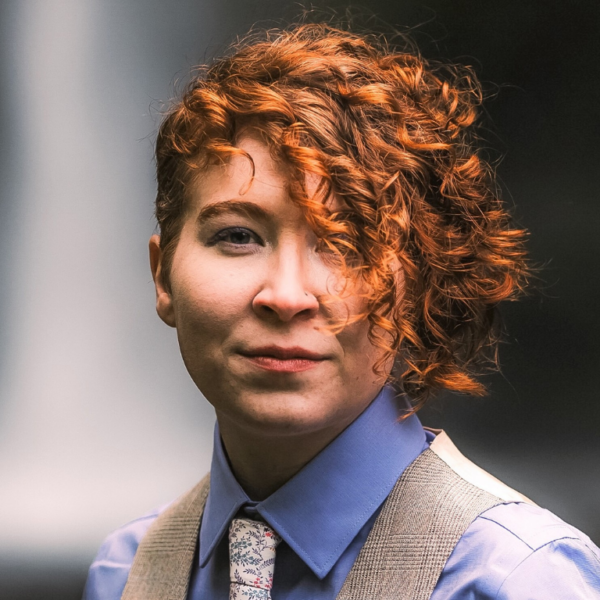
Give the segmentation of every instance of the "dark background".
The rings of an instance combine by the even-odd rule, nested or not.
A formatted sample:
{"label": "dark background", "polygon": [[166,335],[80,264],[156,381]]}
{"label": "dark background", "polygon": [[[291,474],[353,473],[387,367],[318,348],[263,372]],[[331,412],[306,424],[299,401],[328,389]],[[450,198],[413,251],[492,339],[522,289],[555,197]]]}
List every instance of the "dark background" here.
{"label": "dark background", "polygon": [[[491,393],[484,400],[446,396],[422,411],[424,424],[445,428],[462,451],[483,467],[600,542],[600,440],[600,414],[596,378],[599,369],[600,209],[596,180],[600,155],[599,133],[600,59],[599,53],[600,3],[590,0],[419,1],[370,1],[367,13],[392,26],[417,27],[414,34],[425,57],[450,59],[473,65],[488,89],[496,94],[486,105],[487,140],[504,157],[497,170],[518,221],[531,231],[530,254],[540,270],[529,297],[501,309],[508,333],[500,353],[502,372],[486,377]],[[31,75],[18,66],[30,39],[22,36],[27,19],[34,19],[37,9],[47,11],[41,26],[49,46],[58,41],[78,3],[92,9],[91,28],[99,55],[84,66],[84,73],[94,72],[94,84],[86,91],[99,119],[116,141],[98,138],[102,156],[112,156],[103,177],[114,178],[128,150],[123,136],[135,138],[143,196],[123,208],[122,235],[131,241],[132,271],[145,269],[145,238],[151,233],[152,185],[151,141],[158,120],[151,106],[170,97],[178,80],[185,79],[189,67],[215,54],[254,24],[273,24],[266,19],[290,18],[299,12],[296,4],[285,1],[204,0],[69,2],[4,1],[0,5],[0,101],[0,172],[3,182],[0,200],[0,282],[0,375],[8,382],[24,364],[35,380],[37,360],[24,358],[16,367],[11,358],[20,323],[29,317],[15,294],[29,268],[30,254],[16,252],[28,232],[27,218],[40,204],[28,203],[27,143],[21,139],[27,120],[25,83]],[[67,541],[35,545],[35,533],[23,530],[32,541],[0,543],[0,599],[79,599],[88,565],[102,536],[78,544]],[[151,314],[152,290],[145,272],[143,289],[118,285],[130,295],[122,305],[125,322],[136,313],[137,295],[144,293],[147,313]],[[139,377],[162,366],[155,356],[136,349],[132,376]],[[21,388],[0,385],[0,421],[23,404],[11,390]],[[120,272],[122,258],[116,250],[106,253],[106,278]],[[6,465],[11,457],[10,427],[5,425],[0,443]],[[71,452],[86,455],[83,439],[97,430],[92,419],[84,427],[90,427]],[[171,419],[169,406],[157,400],[152,406],[159,419]],[[103,456],[103,447],[131,433],[117,430],[115,440],[98,440],[97,453]],[[126,128],[131,119],[122,108],[127,105],[141,124],[135,132]],[[345,10],[346,2],[316,2],[313,6]],[[100,493],[99,507],[121,501]],[[77,239],[69,241],[69,253],[80,253]],[[141,320],[127,335],[146,331]],[[78,477],[93,477],[82,463]],[[129,217],[143,226],[128,229]],[[62,110],[72,110],[66,97]],[[140,98],[128,106],[127,96]],[[138,513],[150,507],[139,503]],[[54,517],[51,510],[39,520]]]}

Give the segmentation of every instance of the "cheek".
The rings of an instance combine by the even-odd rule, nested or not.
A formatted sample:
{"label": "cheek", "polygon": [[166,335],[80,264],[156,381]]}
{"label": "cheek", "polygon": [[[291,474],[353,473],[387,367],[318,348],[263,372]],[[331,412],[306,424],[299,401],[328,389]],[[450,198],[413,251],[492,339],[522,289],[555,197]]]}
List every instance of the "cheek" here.
{"label": "cheek", "polygon": [[223,269],[221,265],[214,265],[209,261],[189,260],[179,264],[172,285],[174,305],[178,331],[190,343],[196,342],[196,345],[202,345],[215,338],[224,339],[250,308],[253,295],[253,282],[242,273],[228,269]]}
{"label": "cheek", "polygon": [[[358,361],[363,363],[366,369],[370,367],[365,363],[370,362],[370,354],[374,349],[368,338],[369,323],[365,318],[355,323],[348,324],[345,328],[336,335],[343,350],[345,361],[353,365]],[[352,318],[362,313],[363,307],[354,297],[341,302],[337,311],[338,315],[334,316],[334,320],[339,315],[339,321],[343,323],[346,316]]]}
{"label": "cheek", "polygon": [[365,320],[346,326],[337,336],[339,342],[344,351],[345,358],[349,360],[367,362],[371,362],[374,356],[372,356],[376,349],[371,343],[368,337],[369,326],[368,321]]}
{"label": "cheek", "polygon": [[365,320],[347,327],[337,335],[338,339],[343,351],[341,378],[345,386],[351,388],[351,394],[357,397],[365,397],[372,398],[385,383],[392,369],[393,361],[382,365],[380,373],[375,373],[374,366],[384,355],[385,351],[372,344],[368,337],[369,327],[369,322]]}
{"label": "cheek", "polygon": [[[345,373],[351,379],[356,380],[362,377],[369,379],[377,378],[373,371],[374,365],[385,355],[385,350],[373,344],[369,338],[370,322],[366,318],[347,326],[336,335],[343,352],[343,360]],[[364,313],[367,304],[363,301],[359,300],[358,295],[345,300],[342,309],[345,315],[355,316]],[[392,368],[384,368],[386,372]]]}

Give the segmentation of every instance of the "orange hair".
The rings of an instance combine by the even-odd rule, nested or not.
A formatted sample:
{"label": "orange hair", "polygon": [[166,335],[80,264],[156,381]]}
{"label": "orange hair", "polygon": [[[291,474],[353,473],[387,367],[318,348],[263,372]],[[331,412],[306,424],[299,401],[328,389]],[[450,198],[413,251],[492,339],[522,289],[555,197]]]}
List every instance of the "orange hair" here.
{"label": "orange hair", "polygon": [[[529,272],[524,249],[525,230],[513,228],[496,186],[493,170],[480,154],[475,126],[482,97],[480,84],[470,68],[429,62],[406,40],[403,48],[391,47],[383,37],[356,34],[324,24],[307,24],[265,32],[260,39],[249,38],[234,46],[229,55],[202,69],[162,122],[156,145],[158,192],[155,206],[164,258],[163,271],[167,287],[169,268],[182,224],[190,175],[209,164],[243,152],[235,146],[241,132],[249,127],[260,134],[276,158],[289,167],[292,199],[303,206],[308,220],[322,242],[343,265],[358,272],[369,288],[366,311],[371,341],[385,351],[376,371],[392,357],[398,357],[400,383],[419,408],[433,391],[446,389],[480,395],[486,390],[473,376],[474,367],[498,345],[493,319],[499,301],[516,297],[523,289]],[[307,172],[321,177],[318,192],[309,198],[304,183]],[[332,194],[343,203],[343,211],[331,212],[325,204]],[[398,287],[398,264],[404,279]]]}

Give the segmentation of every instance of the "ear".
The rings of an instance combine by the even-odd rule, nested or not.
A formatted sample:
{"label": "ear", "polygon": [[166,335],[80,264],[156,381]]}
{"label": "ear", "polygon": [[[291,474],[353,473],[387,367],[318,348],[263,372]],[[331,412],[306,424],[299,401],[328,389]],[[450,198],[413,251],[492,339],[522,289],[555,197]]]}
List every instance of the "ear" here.
{"label": "ear", "polygon": [[159,316],[166,324],[172,327],[176,327],[175,314],[171,295],[165,288],[163,284],[162,273],[162,251],[160,247],[160,237],[156,234],[151,236],[149,243],[149,253],[151,270],[156,292],[156,309]]}

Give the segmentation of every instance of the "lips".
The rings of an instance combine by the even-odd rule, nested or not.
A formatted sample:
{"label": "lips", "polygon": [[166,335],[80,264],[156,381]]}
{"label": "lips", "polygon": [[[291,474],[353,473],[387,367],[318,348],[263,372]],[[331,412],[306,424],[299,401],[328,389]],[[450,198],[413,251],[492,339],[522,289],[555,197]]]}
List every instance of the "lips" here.
{"label": "lips", "polygon": [[242,351],[239,353],[255,366],[269,371],[280,372],[299,372],[308,370],[317,366],[327,359],[326,355],[316,353],[301,347],[290,347],[286,348],[278,346],[265,346]]}
{"label": "lips", "polygon": [[286,348],[278,346],[272,345],[252,349],[244,351],[241,353],[247,356],[266,356],[276,358],[282,360],[304,359],[311,360],[323,360],[327,357],[325,355],[310,351],[301,347],[290,347]]}

